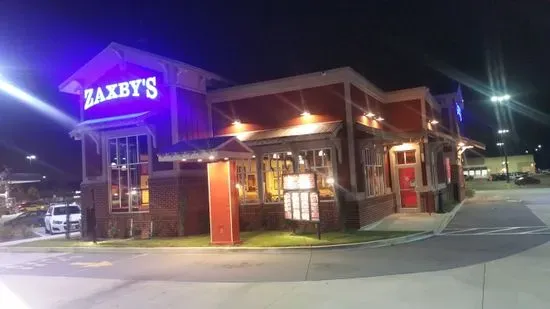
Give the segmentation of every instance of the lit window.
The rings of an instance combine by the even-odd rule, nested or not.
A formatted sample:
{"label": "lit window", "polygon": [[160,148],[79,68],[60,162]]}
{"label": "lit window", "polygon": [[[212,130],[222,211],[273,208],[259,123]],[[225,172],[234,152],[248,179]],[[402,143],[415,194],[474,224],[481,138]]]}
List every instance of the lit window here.
{"label": "lit window", "polygon": [[133,136],[109,139],[109,161],[108,165],[110,170],[109,178],[111,197],[111,212],[117,213],[124,212],[135,212],[148,211],[149,207],[149,194],[148,183],[149,177],[148,164],[149,160],[148,139],[144,134],[139,136]]}
{"label": "lit window", "polygon": [[396,152],[397,160],[397,164],[401,165],[404,164],[412,164],[416,163],[415,150],[408,150],[410,151],[406,151]]}
{"label": "lit window", "polygon": [[[382,147],[373,147],[364,149],[363,154],[364,165],[365,181],[365,189],[366,197],[370,197],[382,195],[386,193],[385,177],[384,172],[384,153]],[[403,162],[407,162],[407,156],[403,154],[401,158],[402,158]],[[398,162],[399,160],[399,152],[398,155]]]}
{"label": "lit window", "polygon": [[315,172],[317,176],[317,185],[318,187],[320,200],[334,200],[334,181],[333,170],[331,160],[331,153],[330,149],[317,149],[315,150],[299,151],[298,162],[298,172]]}
{"label": "lit window", "polygon": [[257,180],[256,160],[250,159],[246,160],[236,160],[237,176],[237,188],[239,195],[239,199],[242,204],[253,203],[259,203]]}
{"label": "lit window", "polygon": [[283,175],[285,174],[294,173],[294,164],[292,155],[287,155],[287,151],[278,153],[265,154],[262,160],[264,188],[264,202],[268,203],[277,202],[283,202]]}

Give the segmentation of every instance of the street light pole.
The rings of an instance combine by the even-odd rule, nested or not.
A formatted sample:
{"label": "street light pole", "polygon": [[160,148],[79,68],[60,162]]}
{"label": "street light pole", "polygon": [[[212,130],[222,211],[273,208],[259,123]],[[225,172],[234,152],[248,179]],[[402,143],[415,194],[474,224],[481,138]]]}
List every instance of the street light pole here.
{"label": "street light pole", "polygon": [[[510,182],[509,171],[508,158],[506,149],[505,144],[504,142],[498,142],[496,145],[503,148],[504,156],[505,161],[504,162],[505,164],[506,180],[508,184]],[[502,134],[504,133],[500,133],[501,130],[499,130],[499,133]]]}
{"label": "street light pole", "polygon": [[32,165],[32,160],[36,160],[37,156],[36,158],[36,155],[28,155],[27,154],[26,159],[29,160],[29,164]]}

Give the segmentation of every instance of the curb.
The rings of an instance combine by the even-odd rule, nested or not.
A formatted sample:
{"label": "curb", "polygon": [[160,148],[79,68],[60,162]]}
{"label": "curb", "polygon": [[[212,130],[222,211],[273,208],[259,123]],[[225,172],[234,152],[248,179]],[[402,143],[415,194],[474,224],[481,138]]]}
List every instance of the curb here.
{"label": "curb", "polygon": [[465,202],[469,200],[471,198],[466,198],[452,210],[448,217],[444,220],[442,222],[438,228],[433,231],[434,234],[436,235],[440,235],[441,233],[447,226],[461,208]]}
{"label": "curb", "polygon": [[315,251],[324,250],[354,249],[367,248],[377,248],[409,243],[426,239],[434,236],[434,232],[421,232],[413,234],[394,238],[378,240],[368,242],[344,244],[316,246],[274,247],[167,247],[149,248],[127,247],[122,248],[108,247],[0,247],[0,252],[9,253],[131,253],[135,254],[150,253],[175,253],[186,254],[209,253],[236,253],[240,252],[259,253],[288,253],[303,252],[309,250]]}

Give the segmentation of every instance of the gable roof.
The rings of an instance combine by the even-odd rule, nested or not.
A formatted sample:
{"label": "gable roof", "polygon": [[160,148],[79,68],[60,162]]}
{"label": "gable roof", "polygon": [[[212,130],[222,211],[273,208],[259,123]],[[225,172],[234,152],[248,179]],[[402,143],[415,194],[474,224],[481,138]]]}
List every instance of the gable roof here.
{"label": "gable roof", "polygon": [[78,90],[96,80],[106,71],[118,64],[125,62],[133,63],[155,71],[164,72],[166,69],[165,65],[170,65],[176,68],[180,71],[192,71],[202,76],[207,80],[212,80],[230,83],[229,81],[218,75],[188,64],[162,56],[117,43],[113,42],[85,64],[59,85],[59,91],[71,94],[79,94]]}
{"label": "gable roof", "polygon": [[241,142],[234,136],[220,136],[208,138],[182,141],[160,150],[158,154],[159,161],[163,162],[195,160],[200,160],[205,162],[218,160],[222,160],[226,158],[231,159],[242,159],[251,158],[253,151],[247,146]]}

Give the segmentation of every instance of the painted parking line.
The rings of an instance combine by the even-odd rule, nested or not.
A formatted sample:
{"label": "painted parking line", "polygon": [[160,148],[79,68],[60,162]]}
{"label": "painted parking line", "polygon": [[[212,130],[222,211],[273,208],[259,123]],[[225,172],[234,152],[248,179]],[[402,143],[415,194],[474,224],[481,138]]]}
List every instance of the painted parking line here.
{"label": "painted parking line", "polygon": [[499,235],[550,235],[550,227],[546,226],[517,226],[513,227],[482,227],[476,228],[454,229],[448,229],[443,231],[439,236],[474,236],[478,235],[482,236]]}
{"label": "painted parking line", "polygon": [[508,227],[510,228],[505,228],[493,230],[491,230],[484,232],[477,233],[477,235],[484,235],[494,233],[496,233],[508,231],[519,229],[522,227]]}

